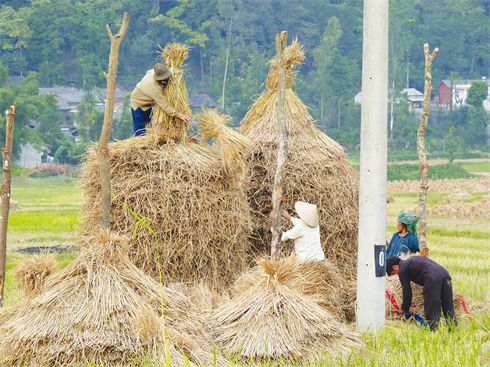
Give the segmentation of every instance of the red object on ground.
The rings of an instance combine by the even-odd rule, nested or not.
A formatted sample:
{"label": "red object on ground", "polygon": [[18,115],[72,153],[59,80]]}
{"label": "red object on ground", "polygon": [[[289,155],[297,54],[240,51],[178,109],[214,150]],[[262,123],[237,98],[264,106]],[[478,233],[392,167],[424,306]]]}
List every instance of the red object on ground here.
{"label": "red object on ground", "polygon": [[[400,312],[400,308],[397,303],[395,298],[391,292],[387,289],[386,290],[386,295],[388,299],[389,299],[393,306],[396,311],[396,312]],[[470,315],[465,302],[463,298],[463,296],[458,294],[458,296],[460,299],[462,303],[463,308],[466,313],[471,321],[472,321],[472,319],[471,315]],[[416,305],[410,307],[421,307],[425,305],[423,304],[419,304],[421,305]]]}

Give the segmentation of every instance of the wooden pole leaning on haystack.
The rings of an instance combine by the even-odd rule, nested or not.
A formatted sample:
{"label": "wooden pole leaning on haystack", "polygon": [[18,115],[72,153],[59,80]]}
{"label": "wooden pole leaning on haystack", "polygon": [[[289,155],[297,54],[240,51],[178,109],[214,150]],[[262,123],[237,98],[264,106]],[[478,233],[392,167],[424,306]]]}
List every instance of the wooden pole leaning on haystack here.
{"label": "wooden pole leaning on haystack", "polygon": [[2,149],[3,163],[4,161],[3,172],[3,181],[0,190],[0,307],[3,307],[4,299],[4,290],[6,267],[6,254],[7,236],[8,220],[10,204],[10,195],[11,191],[10,187],[11,175],[11,162],[13,138],[13,129],[15,116],[16,102],[6,113],[7,120],[6,137],[6,146]]}
{"label": "wooden pole leaning on haystack", "polygon": [[277,115],[278,123],[279,144],[278,153],[277,166],[272,197],[273,210],[272,211],[272,232],[271,255],[279,258],[281,242],[281,210],[282,202],[285,201],[283,185],[285,170],[285,164],[287,156],[288,133],[284,109],[285,107],[285,67],[284,52],[286,47],[287,37],[287,31],[283,31],[280,35],[276,34],[277,53],[278,85]]}
{"label": "wooden pole leaning on haystack", "polygon": [[100,212],[99,219],[102,227],[110,229],[111,220],[110,213],[111,193],[110,195],[111,185],[111,178],[109,157],[108,144],[111,132],[114,107],[114,98],[116,86],[115,82],[117,73],[118,57],[120,44],[127,30],[130,16],[129,13],[125,13],[121,27],[118,33],[114,36],[111,31],[109,25],[105,25],[111,41],[111,48],[109,60],[109,68],[108,73],[103,72],[107,80],[107,96],[105,108],[104,121],[97,149],[98,160],[100,168],[101,188],[101,193]]}
{"label": "wooden pole leaning on haystack", "polygon": [[417,150],[420,164],[421,174],[421,181],[418,204],[418,213],[420,218],[419,227],[419,244],[422,256],[428,256],[429,250],[427,243],[427,224],[426,209],[429,174],[429,167],[425,145],[425,135],[430,107],[431,81],[432,62],[438,52],[438,48],[435,48],[431,55],[429,52],[429,44],[424,44],[425,64],[425,76],[424,97],[423,110],[420,125],[417,131]]}

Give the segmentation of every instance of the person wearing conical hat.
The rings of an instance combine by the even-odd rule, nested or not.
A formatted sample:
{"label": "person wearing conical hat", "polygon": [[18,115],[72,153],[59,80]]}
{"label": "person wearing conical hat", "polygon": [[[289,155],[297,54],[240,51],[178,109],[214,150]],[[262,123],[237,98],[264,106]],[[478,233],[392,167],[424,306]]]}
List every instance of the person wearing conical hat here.
{"label": "person wearing conical hat", "polygon": [[415,253],[420,251],[416,228],[418,221],[418,217],[408,212],[402,212],[397,219],[397,227],[398,231],[393,236],[387,248],[387,253],[385,257],[398,256],[405,253]]}
{"label": "person wearing conical hat", "polygon": [[161,109],[170,116],[174,116],[186,122],[190,121],[192,115],[183,115],[172,107],[163,95],[163,89],[167,86],[169,78],[172,76],[172,73],[164,64],[156,63],[153,70],[149,70],[140,82],[136,86],[131,95],[131,104],[133,123],[133,132],[134,136],[146,135],[146,130],[145,126],[149,124],[153,105],[154,103],[158,104]]}
{"label": "person wearing conical hat", "polygon": [[281,213],[283,217],[291,221],[293,228],[282,234],[281,240],[294,239],[294,244],[296,257],[300,260],[317,260],[321,261],[325,260],[325,256],[321,246],[320,238],[319,219],[316,205],[310,204],[299,201],[295,203],[295,209],[300,218],[293,217],[283,208]]}

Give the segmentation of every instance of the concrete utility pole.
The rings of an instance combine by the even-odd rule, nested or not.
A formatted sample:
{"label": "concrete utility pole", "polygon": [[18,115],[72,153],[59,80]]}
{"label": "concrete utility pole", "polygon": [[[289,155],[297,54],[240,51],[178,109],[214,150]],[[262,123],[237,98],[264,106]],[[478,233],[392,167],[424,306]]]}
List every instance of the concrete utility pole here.
{"label": "concrete utility pole", "polygon": [[359,209],[359,225],[356,324],[357,330],[376,332],[381,328],[385,321],[385,267],[384,258],[375,260],[375,246],[386,246],[386,204],[387,182],[387,127],[388,97],[388,44],[389,0],[364,0],[363,51],[362,86],[361,131],[360,180]]}

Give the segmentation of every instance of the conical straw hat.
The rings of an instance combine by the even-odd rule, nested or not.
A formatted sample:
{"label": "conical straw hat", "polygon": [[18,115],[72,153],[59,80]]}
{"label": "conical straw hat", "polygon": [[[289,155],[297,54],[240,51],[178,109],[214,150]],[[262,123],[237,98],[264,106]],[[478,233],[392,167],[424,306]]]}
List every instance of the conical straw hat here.
{"label": "conical straw hat", "polygon": [[313,228],[318,226],[319,224],[318,214],[317,210],[317,206],[315,205],[299,201],[295,203],[295,209],[299,216],[308,226],[313,227]]}

